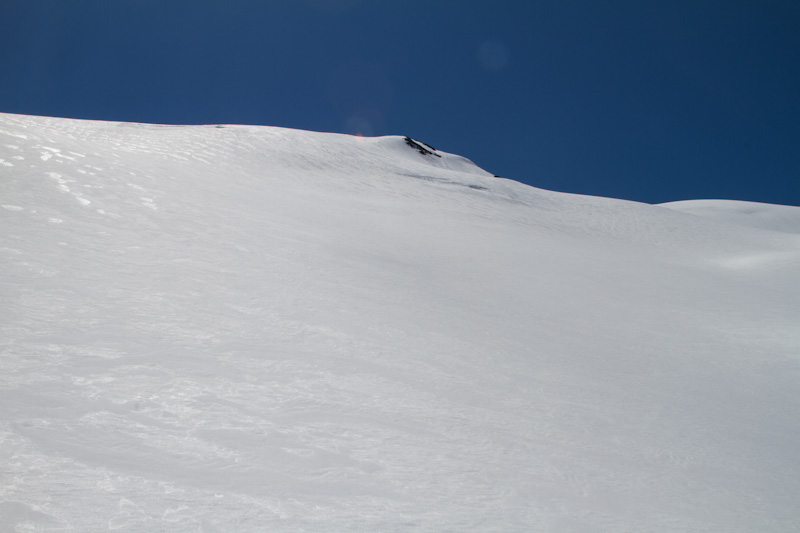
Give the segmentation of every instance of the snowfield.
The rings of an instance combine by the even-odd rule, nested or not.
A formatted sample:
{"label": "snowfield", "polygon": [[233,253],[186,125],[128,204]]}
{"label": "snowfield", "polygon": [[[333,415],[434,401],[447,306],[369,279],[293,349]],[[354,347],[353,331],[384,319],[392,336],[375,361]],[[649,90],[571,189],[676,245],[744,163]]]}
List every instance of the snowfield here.
{"label": "snowfield", "polygon": [[255,126],[170,126],[85,121],[0,114],[0,531],[272,531],[564,532],[797,531],[800,520],[800,207],[703,200],[653,205],[546,191],[492,176],[464,158],[438,151],[426,155],[399,137],[366,138]]}
{"label": "snowfield", "polygon": [[724,200],[690,200],[660,204],[662,206],[692,214],[722,221],[729,223],[770,230],[794,233],[800,233],[800,207],[792,206],[785,206],[751,202]]}

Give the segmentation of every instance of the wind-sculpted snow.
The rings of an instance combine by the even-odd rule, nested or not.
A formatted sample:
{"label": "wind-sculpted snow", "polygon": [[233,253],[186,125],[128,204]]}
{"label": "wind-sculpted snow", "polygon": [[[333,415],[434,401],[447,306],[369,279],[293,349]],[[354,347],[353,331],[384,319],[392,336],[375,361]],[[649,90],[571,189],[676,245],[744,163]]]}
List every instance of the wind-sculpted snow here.
{"label": "wind-sculpted snow", "polygon": [[791,531],[800,523],[800,417],[800,235],[754,228],[656,206],[545,191],[495,177],[463,158],[436,150],[437,158],[409,146],[404,137],[363,138],[254,126],[164,126],[80,121],[0,114],[0,531],[728,531]]}

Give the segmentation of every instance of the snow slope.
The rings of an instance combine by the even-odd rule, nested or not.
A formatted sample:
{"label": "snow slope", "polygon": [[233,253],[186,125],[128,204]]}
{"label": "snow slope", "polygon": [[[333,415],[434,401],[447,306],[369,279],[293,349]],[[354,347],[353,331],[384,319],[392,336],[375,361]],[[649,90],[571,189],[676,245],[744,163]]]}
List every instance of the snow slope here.
{"label": "snow slope", "polygon": [[658,204],[664,207],[720,221],[774,231],[781,231],[795,233],[800,233],[800,207],[768,204],[753,202],[726,200],[690,200]]}
{"label": "snow slope", "polygon": [[545,191],[494,177],[458,155],[421,153],[399,137],[365,138],[253,126],[166,126],[0,115],[0,531],[149,531],[791,531],[800,525],[800,282],[800,234],[729,224],[658,206]]}

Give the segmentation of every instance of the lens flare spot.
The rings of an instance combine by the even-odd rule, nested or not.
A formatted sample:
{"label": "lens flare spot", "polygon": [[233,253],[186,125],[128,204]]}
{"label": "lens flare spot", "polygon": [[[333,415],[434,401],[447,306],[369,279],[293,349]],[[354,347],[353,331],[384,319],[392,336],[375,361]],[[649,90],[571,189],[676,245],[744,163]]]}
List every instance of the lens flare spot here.
{"label": "lens flare spot", "polygon": [[497,71],[501,70],[507,66],[510,58],[507,46],[501,42],[493,40],[487,40],[479,46],[476,56],[479,63],[484,69],[492,71]]}

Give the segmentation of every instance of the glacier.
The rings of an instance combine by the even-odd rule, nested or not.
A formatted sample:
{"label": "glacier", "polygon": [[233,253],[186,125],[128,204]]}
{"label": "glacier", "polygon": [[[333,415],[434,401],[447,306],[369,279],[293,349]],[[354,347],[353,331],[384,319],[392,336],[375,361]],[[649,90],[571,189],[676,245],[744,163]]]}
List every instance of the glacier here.
{"label": "glacier", "polygon": [[789,531],[800,526],[800,208],[709,199],[657,205],[547,191],[491,175],[466,159],[399,136],[369,138],[259,126],[224,125],[180,126],[92,121],[0,113],[0,531],[491,531],[502,532]]}

